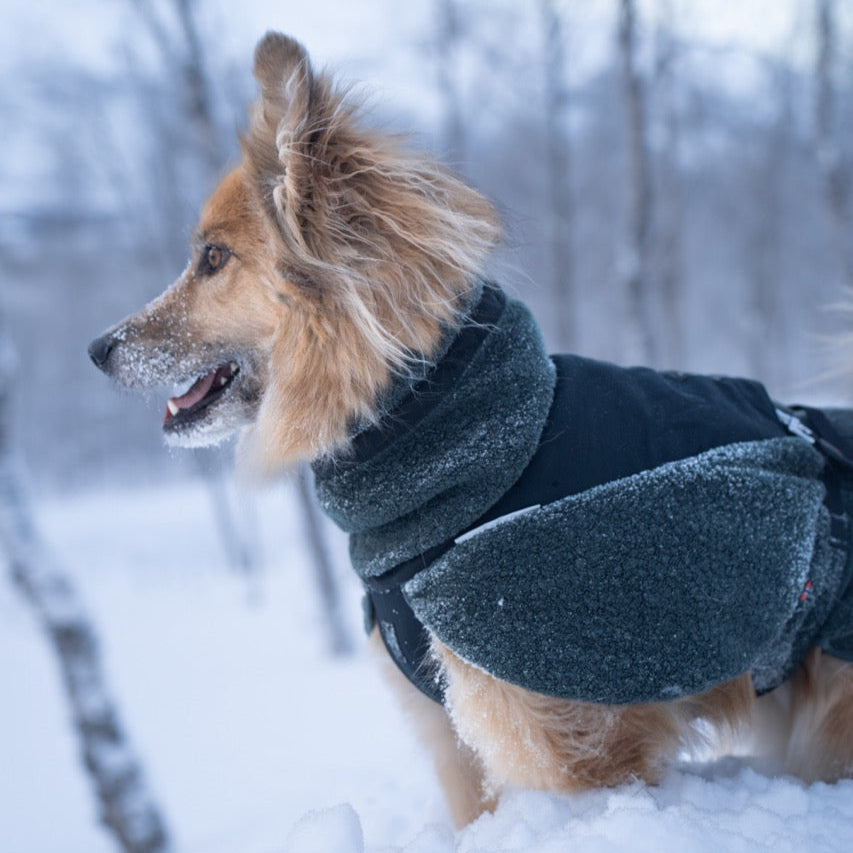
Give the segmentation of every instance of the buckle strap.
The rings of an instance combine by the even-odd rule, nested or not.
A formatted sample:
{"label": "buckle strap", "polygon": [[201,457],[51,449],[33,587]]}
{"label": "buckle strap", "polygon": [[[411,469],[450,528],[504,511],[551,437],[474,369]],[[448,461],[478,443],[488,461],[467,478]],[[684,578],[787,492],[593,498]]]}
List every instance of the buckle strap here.
{"label": "buckle strap", "polygon": [[827,460],[822,477],[826,490],[824,502],[830,517],[830,543],[833,547],[846,550],[848,546],[849,520],[843,504],[840,473],[853,474],[853,445],[841,435],[823,411],[812,407],[796,406],[789,410],[776,407],[776,414],[791,434],[804,439],[822,453]]}
{"label": "buckle strap", "polygon": [[830,460],[843,468],[849,473],[853,473],[853,445],[841,435],[823,411],[812,407],[797,406],[790,409],[776,408],[776,415],[791,434],[806,440]]}

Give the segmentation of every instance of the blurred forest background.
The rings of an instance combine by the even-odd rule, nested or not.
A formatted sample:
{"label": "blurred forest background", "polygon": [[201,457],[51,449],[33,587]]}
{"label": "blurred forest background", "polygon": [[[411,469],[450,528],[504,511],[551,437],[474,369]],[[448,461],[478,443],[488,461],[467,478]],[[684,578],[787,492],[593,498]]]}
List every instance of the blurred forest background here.
{"label": "blurred forest background", "polygon": [[87,340],[161,291],[185,266],[188,235],[202,200],[238,152],[236,135],[254,93],[249,64],[254,41],[267,25],[302,37],[319,67],[330,62],[345,80],[363,80],[376,123],[415,135],[415,143],[445,159],[496,201],[507,227],[507,240],[493,271],[503,284],[532,303],[551,346],[616,361],[761,377],[779,398],[843,397],[848,380],[817,381],[843,361],[841,347],[827,348],[824,339],[850,325],[843,312],[833,311],[853,282],[853,6],[838,0],[779,0],[773,3],[703,2],[694,0],[533,0],[523,3],[470,0],[313,4],[245,2],[240,9],[214,0],[130,0],[52,5],[15,2],[5,16],[0,97],[0,305],[3,337],[15,351],[12,433],[39,488],[66,488],[116,477],[167,478],[200,464],[191,454],[164,454],[159,439],[160,398],[148,408],[108,387],[84,355]]}
{"label": "blurred forest background", "polygon": [[[267,27],[288,31],[305,43],[317,66],[330,65],[344,81],[363,81],[373,120],[447,161],[497,203],[508,233],[490,272],[534,307],[550,347],[629,364],[756,376],[782,401],[853,401],[853,311],[853,5],[843,0],[320,0],[243,0],[238,6],[221,0],[0,0],[4,23],[0,42],[0,557],[46,633],[103,819],[125,851],[169,850],[166,829],[141,780],[140,762],[123,736],[117,701],[98,658],[98,634],[75,589],[78,579],[95,591],[118,566],[139,565],[155,582],[132,590],[133,608],[122,611],[114,592],[100,608],[110,649],[145,647],[146,655],[112,669],[141,686],[130,714],[147,734],[156,767],[174,755],[179,774],[193,767],[160,696],[143,674],[166,624],[151,632],[148,617],[154,587],[174,595],[164,581],[215,563],[202,549],[215,541],[231,568],[258,569],[256,507],[216,473],[228,465],[228,451],[164,453],[160,437],[162,394],[145,404],[110,387],[85,356],[88,340],[162,291],[187,263],[187,240],[203,199],[238,155],[237,135],[255,91],[250,72],[253,44]],[[270,562],[307,561],[326,619],[302,618],[326,625],[325,650],[351,648],[338,590],[341,584],[303,474],[285,514],[275,507],[272,526],[280,537]],[[148,516],[113,486],[164,482],[203,471],[213,511],[175,510],[172,541],[149,541]],[[40,498],[49,495],[71,508],[80,489],[91,489],[108,511],[71,513],[65,532],[82,529],[76,547],[57,564],[39,538],[18,472],[21,459]],[[191,636],[212,637],[234,653],[238,673],[257,653],[238,632],[195,630],[208,613],[176,594],[177,650],[193,650]],[[38,813],[43,780],[29,770],[56,763],[40,734],[23,739],[15,789]],[[251,677],[227,740],[244,751],[238,732],[263,678]],[[30,720],[52,704],[36,689],[31,700],[8,706]],[[301,600],[286,594],[272,614],[289,626]],[[170,687],[177,693],[206,658],[206,644]],[[0,608],[14,640],[21,630],[0,595]],[[167,648],[156,671],[170,674],[175,650]],[[8,671],[31,666],[12,646]],[[286,680],[279,698],[284,719],[292,708]],[[219,704],[199,700],[198,725]],[[199,823],[214,823],[228,790]],[[282,627],[274,623],[267,646],[279,648]],[[156,505],[180,498],[161,490]],[[277,727],[268,743],[285,743]]]}

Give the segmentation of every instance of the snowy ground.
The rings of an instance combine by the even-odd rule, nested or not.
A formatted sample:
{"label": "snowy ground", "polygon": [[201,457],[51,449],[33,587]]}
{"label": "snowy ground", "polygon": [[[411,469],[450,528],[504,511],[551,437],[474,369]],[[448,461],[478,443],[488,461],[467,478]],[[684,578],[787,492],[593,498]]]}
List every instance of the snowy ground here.
{"label": "snowy ground", "polygon": [[[505,796],[498,809],[459,834],[453,832],[430,767],[376,673],[358,630],[358,595],[354,583],[347,587],[359,651],[349,660],[333,660],[326,653],[290,490],[278,487],[258,499],[258,532],[265,560],[257,577],[248,581],[228,568],[213,527],[208,494],[197,483],[154,490],[108,491],[40,502],[41,528],[58,558],[73,574],[102,634],[106,665],[127,724],[182,853],[554,853],[604,853],[760,851],[814,853],[853,850],[853,782],[807,788],[792,780],[766,778],[736,761],[674,771],[659,789],[637,785],[570,798],[518,791]],[[8,584],[0,584],[0,665],[5,687],[0,713],[0,850],[4,853],[105,853],[114,849],[99,827],[76,751],[52,660],[29,614]]]}

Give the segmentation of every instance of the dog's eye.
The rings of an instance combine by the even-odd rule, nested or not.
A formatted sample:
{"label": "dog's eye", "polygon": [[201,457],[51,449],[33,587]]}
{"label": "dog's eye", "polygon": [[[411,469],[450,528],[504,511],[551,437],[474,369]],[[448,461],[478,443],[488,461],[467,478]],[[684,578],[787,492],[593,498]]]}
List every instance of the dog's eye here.
{"label": "dog's eye", "polygon": [[213,275],[222,269],[227,261],[231,254],[230,250],[224,247],[212,244],[208,244],[203,248],[198,270],[201,275]]}

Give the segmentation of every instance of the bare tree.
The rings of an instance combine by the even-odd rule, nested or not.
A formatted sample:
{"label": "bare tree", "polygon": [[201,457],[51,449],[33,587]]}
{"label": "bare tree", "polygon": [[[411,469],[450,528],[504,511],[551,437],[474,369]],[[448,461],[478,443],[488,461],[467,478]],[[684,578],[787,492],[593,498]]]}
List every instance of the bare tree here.
{"label": "bare tree", "polygon": [[307,465],[300,465],[296,472],[296,485],[303,517],[304,530],[315,567],[314,577],[318,595],[326,617],[324,623],[329,649],[334,655],[347,655],[352,652],[353,646],[343,615],[340,588],[335,575],[334,566],[327,538],[324,531],[324,519],[314,497],[312,474]]}
{"label": "bare tree", "polygon": [[838,31],[835,0],[815,0],[817,43],[815,73],[815,112],[814,127],[816,160],[822,179],[825,205],[831,230],[832,242],[844,284],[853,289],[853,254],[850,235],[852,230],[850,173],[845,164],[836,125],[836,106],[837,94],[833,79],[837,51]]}
{"label": "bare tree", "polygon": [[544,63],[546,178],[549,213],[548,228],[550,293],[555,308],[556,324],[554,339],[557,346],[565,350],[576,350],[578,343],[578,302],[576,293],[574,263],[574,206],[571,182],[571,145],[569,129],[569,93],[565,52],[565,35],[562,17],[555,0],[540,0],[539,9],[543,39]]}
{"label": "bare tree", "polygon": [[465,157],[465,129],[459,87],[456,57],[459,50],[462,34],[462,14],[456,0],[436,0],[435,9],[436,32],[435,37],[437,84],[443,107],[441,140],[445,155],[455,168],[461,168]]}
{"label": "bare tree", "polygon": [[793,110],[792,71],[785,62],[767,63],[767,72],[769,77],[768,100],[775,109],[775,115],[768,125],[753,130],[755,153],[745,181],[755,202],[745,230],[744,256],[747,279],[748,338],[747,355],[751,372],[772,385],[785,373],[787,355],[775,345],[781,323],[780,284],[783,278],[782,259],[782,234],[785,216],[785,192],[791,171]]}
{"label": "bare tree", "polygon": [[622,259],[622,274],[627,301],[628,344],[626,356],[646,363],[655,363],[657,354],[654,323],[653,282],[650,274],[653,206],[652,199],[652,177],[647,135],[647,112],[645,91],[637,65],[637,30],[635,0],[619,0],[618,40],[621,65],[623,99],[626,121],[628,156],[628,189],[629,193],[628,218],[624,255]]}
{"label": "bare tree", "polygon": [[[150,136],[154,150],[150,167],[161,172],[159,181],[152,182],[158,189],[152,202],[164,227],[162,236],[172,267],[178,267],[186,254],[186,234],[201,195],[215,183],[228,159],[230,150],[215,109],[217,85],[205,51],[198,17],[200,4],[182,0],[170,0],[165,4],[156,4],[141,0],[130,0],[157,53],[159,70],[147,81],[137,79],[135,88],[141,101],[141,109],[156,131]],[[215,451],[194,451],[195,463],[207,486],[216,530],[231,566],[247,576],[256,575],[260,562],[254,536],[247,526],[250,513],[239,512],[229,493],[223,453]]]}
{"label": "bare tree", "polygon": [[141,765],[125,729],[102,667],[96,630],[80,600],[70,576],[57,565],[40,541],[19,478],[11,445],[8,411],[8,351],[3,350],[6,341],[0,338],[0,555],[8,565],[11,579],[40,623],[59,667],[84,763],[99,804],[101,820],[111,833],[119,849],[127,853],[166,853],[172,848],[162,813],[146,783]]}
{"label": "bare tree", "polygon": [[657,160],[657,169],[659,176],[658,211],[658,226],[656,238],[657,273],[659,277],[662,306],[661,357],[671,366],[682,365],[684,358],[684,345],[682,307],[685,286],[684,275],[682,224],[685,209],[681,173],[681,116],[678,96],[679,48],[676,32],[675,12],[672,0],[662,0],[661,7],[662,19],[658,23],[656,37],[654,89],[659,108],[662,142]]}
{"label": "bare tree", "polygon": [[218,447],[195,452],[195,457],[206,483],[216,529],[231,568],[239,572],[248,582],[257,579],[261,564],[258,542],[256,508],[245,492],[236,486],[228,471],[231,465],[231,447]]}
{"label": "bare tree", "polygon": [[129,0],[157,56],[156,68],[146,76],[135,46],[128,45],[128,73],[134,77],[134,88],[142,114],[152,131],[148,136],[152,148],[147,165],[157,178],[150,184],[155,190],[154,204],[158,221],[163,223],[163,241],[168,248],[169,262],[174,266],[181,264],[186,254],[186,231],[203,196],[219,177],[232,150],[215,106],[218,102],[215,75],[205,51],[199,16],[202,4],[183,0],[169,0],[165,4],[151,3],[146,0]]}

